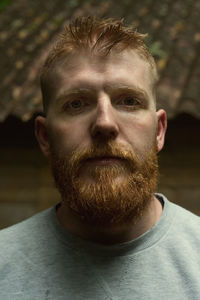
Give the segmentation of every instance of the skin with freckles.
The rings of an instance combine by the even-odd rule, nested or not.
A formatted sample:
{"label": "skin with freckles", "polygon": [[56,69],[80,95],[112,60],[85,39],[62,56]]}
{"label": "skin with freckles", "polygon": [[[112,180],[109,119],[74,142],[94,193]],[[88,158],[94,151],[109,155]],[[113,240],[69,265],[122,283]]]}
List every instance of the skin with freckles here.
{"label": "skin with freckles", "polygon": [[[51,159],[52,155],[56,153],[57,157],[64,157],[65,161],[69,161],[73,153],[82,152],[96,145],[103,145],[111,142],[123,148],[136,157],[138,166],[142,166],[145,161],[152,161],[152,157],[148,160],[148,153],[159,151],[163,148],[166,126],[166,113],[162,110],[156,111],[155,99],[152,91],[151,74],[149,64],[132,50],[110,55],[105,59],[85,55],[70,59],[70,63],[65,61],[54,74],[54,84],[51,93],[50,103],[46,118],[39,116],[36,120],[36,135],[44,154]],[[70,208],[66,201],[61,204],[57,212],[58,219],[63,226],[73,233],[87,239],[103,243],[114,243],[128,241],[140,235],[152,227],[158,220],[162,213],[162,208],[160,203],[153,195],[152,191],[146,204],[139,217],[131,223],[131,218],[128,223],[124,221],[120,223],[115,222],[106,226],[92,226],[74,210]],[[107,152],[106,152],[85,162],[84,168],[80,168],[79,176],[85,185],[97,184],[98,178],[93,174],[101,173],[105,169],[109,170],[116,166],[124,168],[123,161]],[[112,182],[117,189],[117,185],[122,185],[127,178],[127,171],[115,173]]]}

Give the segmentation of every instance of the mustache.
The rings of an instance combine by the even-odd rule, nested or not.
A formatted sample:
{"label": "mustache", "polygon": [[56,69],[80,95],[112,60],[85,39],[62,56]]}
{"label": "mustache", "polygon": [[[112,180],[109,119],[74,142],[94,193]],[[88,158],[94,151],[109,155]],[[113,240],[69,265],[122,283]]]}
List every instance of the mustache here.
{"label": "mustache", "polygon": [[129,150],[125,145],[113,143],[114,142],[109,142],[105,144],[98,144],[92,145],[89,147],[80,151],[74,151],[71,156],[69,163],[70,167],[76,168],[77,169],[78,168],[88,160],[94,159],[97,158],[112,157],[120,159],[124,161],[131,167],[135,169],[135,167],[139,165],[139,160],[136,154],[133,150]]}

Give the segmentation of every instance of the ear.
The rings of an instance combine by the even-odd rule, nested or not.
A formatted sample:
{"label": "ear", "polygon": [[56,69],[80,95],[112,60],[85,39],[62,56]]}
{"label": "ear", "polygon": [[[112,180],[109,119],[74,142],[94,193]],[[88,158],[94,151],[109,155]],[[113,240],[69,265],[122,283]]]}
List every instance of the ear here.
{"label": "ear", "polygon": [[50,153],[50,148],[48,132],[47,131],[46,118],[42,116],[37,116],[35,120],[35,135],[42,151],[45,156],[48,157],[49,157]]}
{"label": "ear", "polygon": [[166,129],[167,129],[167,117],[166,112],[162,109],[161,109],[156,112],[157,116],[158,123],[157,126],[157,136],[156,134],[157,142],[157,148],[158,152],[161,151],[164,145]]}

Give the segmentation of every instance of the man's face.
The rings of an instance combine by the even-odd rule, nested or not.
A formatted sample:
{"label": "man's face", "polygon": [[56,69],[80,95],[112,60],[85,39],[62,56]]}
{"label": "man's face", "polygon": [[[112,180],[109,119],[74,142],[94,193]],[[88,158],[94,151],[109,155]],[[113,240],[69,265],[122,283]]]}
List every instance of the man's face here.
{"label": "man's face", "polygon": [[[141,210],[144,210],[156,186],[157,170],[156,152],[162,148],[165,129],[164,123],[165,116],[163,111],[156,112],[154,99],[152,94],[150,66],[133,51],[127,51],[120,54],[115,54],[104,59],[86,56],[81,56],[74,58],[60,66],[55,76],[55,85],[52,93],[51,102],[45,122],[49,138],[47,142],[48,146],[43,151],[51,158],[52,168],[57,185],[64,199],[73,210],[89,219],[102,219],[108,212],[105,223],[114,218],[118,211],[124,207],[123,213],[126,219],[131,212],[127,212],[130,202],[133,202],[132,214],[142,214]],[[85,198],[87,210],[84,214],[83,202],[81,205],[77,204],[79,196],[84,198],[85,192]],[[121,199],[127,197],[127,206]],[[113,196],[120,199],[110,201]],[[121,208],[116,208],[118,201]],[[147,192],[143,193],[145,184]],[[100,216],[95,213],[95,209],[99,212]],[[145,199],[141,200],[140,195]]]}

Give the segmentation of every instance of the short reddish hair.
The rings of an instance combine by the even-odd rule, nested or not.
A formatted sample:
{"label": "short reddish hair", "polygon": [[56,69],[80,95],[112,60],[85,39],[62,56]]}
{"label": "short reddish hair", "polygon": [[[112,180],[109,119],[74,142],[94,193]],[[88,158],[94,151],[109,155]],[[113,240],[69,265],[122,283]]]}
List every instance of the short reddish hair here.
{"label": "short reddish hair", "polygon": [[132,49],[136,51],[138,55],[148,62],[152,70],[152,87],[154,90],[158,79],[158,76],[156,66],[154,59],[145,43],[146,34],[142,34],[138,32],[130,26],[123,25],[123,20],[119,20],[111,18],[103,19],[89,16],[91,17],[79,17],[68,24],[59,36],[57,41],[49,53],[41,70],[41,87],[43,98],[44,111],[46,111],[48,106],[48,81],[50,73],[59,63],[63,59],[73,54],[80,54],[80,51],[89,53],[96,56],[105,57],[112,53],[113,51],[120,52],[127,49]]}

